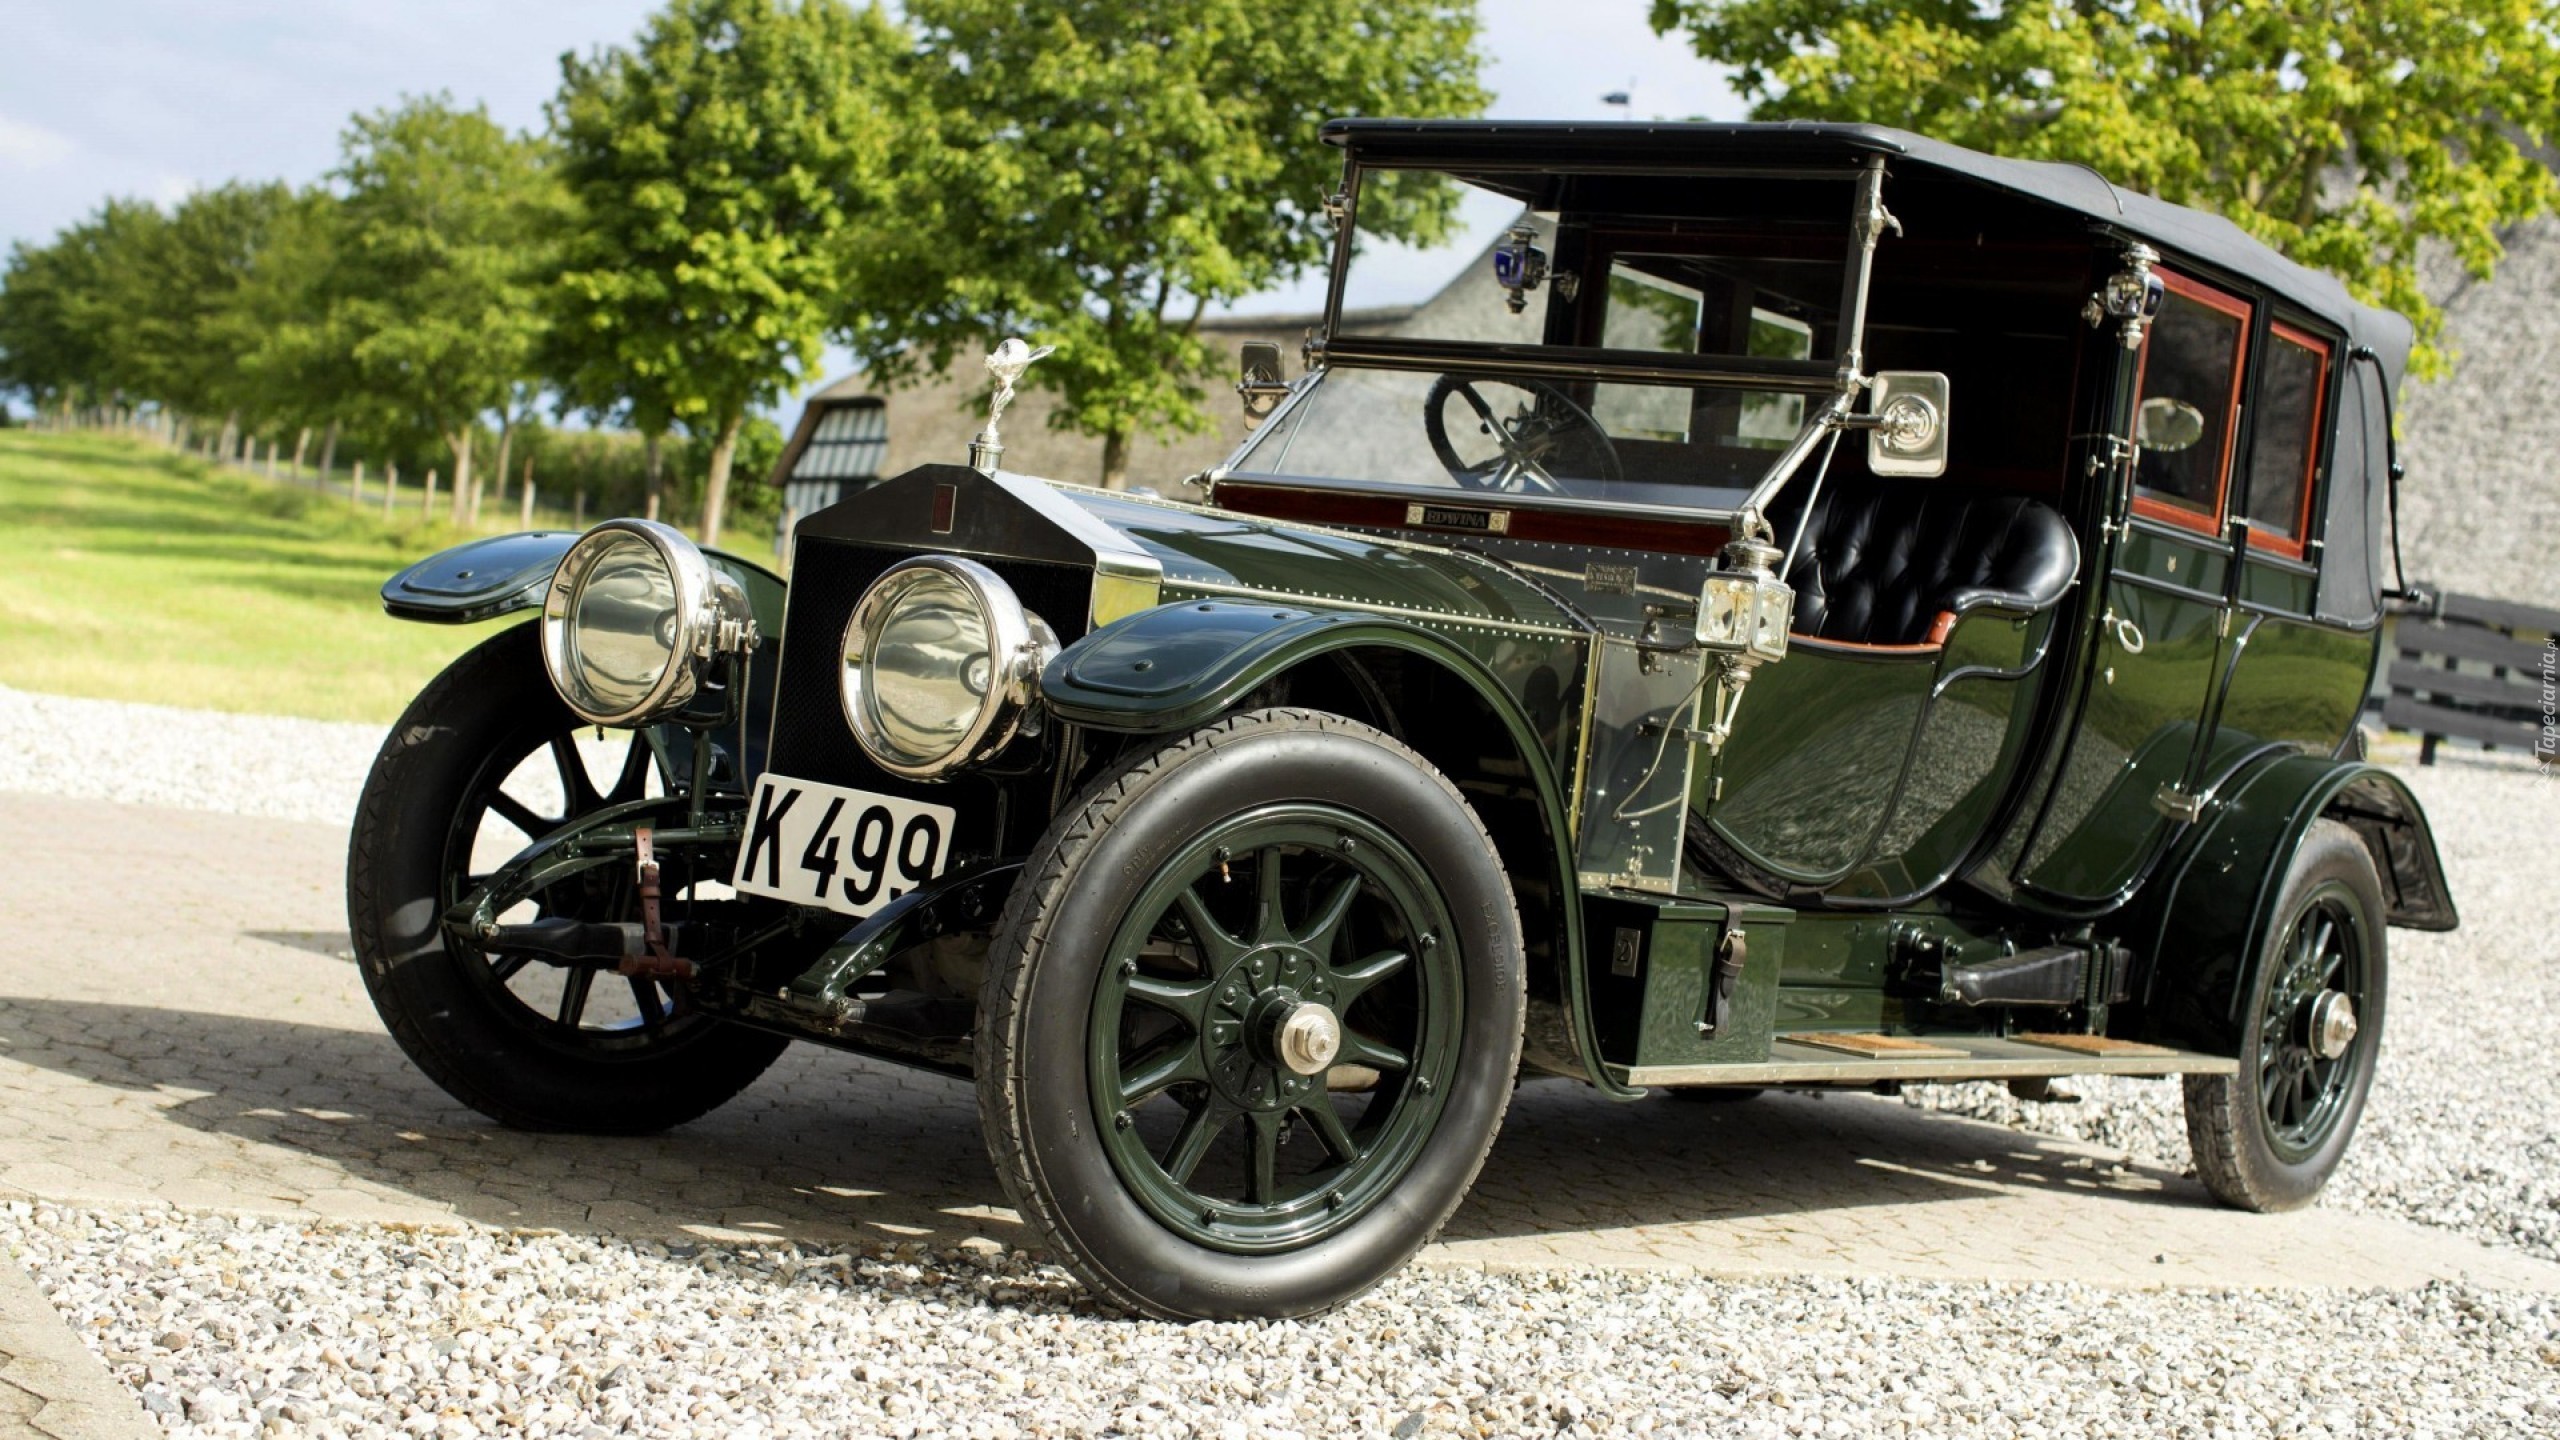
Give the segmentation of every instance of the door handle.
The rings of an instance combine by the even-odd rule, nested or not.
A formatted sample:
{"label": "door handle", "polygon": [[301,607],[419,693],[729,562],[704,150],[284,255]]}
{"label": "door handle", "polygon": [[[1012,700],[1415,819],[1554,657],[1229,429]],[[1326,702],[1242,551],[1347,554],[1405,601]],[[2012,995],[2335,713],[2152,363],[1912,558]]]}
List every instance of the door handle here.
{"label": "door handle", "polygon": [[2120,616],[2110,607],[2102,617],[2102,626],[2111,631],[2114,639],[2130,655],[2138,655],[2144,652],[2146,639],[2140,627],[2130,618]]}

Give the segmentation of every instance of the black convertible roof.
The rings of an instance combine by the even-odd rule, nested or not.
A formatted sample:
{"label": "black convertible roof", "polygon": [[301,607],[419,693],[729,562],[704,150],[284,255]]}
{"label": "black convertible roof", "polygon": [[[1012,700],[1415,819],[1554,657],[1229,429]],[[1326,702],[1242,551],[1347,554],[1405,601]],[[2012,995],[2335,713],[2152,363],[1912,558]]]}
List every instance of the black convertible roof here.
{"label": "black convertible roof", "polygon": [[1325,142],[1351,150],[1362,163],[1472,170],[1532,168],[1549,172],[1655,171],[1663,174],[1804,171],[1853,166],[1879,154],[1895,172],[1917,168],[1996,189],[2137,236],[2159,247],[2235,274],[2338,327],[2353,343],[2372,347],[2395,386],[2413,337],[2405,317],[2355,300],[2335,277],[2294,263],[2223,218],[2113,185],[2094,169],[2073,164],[2000,158],[1884,126],[1804,121],[1727,123],[1428,121],[1356,118],[1331,120],[1320,132]]}

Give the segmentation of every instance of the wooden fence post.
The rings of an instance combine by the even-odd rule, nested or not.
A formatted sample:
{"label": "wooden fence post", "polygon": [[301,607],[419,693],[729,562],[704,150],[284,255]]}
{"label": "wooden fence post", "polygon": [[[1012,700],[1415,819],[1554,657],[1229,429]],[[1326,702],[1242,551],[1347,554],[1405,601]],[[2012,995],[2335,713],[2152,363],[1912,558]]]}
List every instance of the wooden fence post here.
{"label": "wooden fence post", "polygon": [[535,485],[529,473],[524,480],[521,491],[520,529],[530,530],[533,526],[533,512],[535,504]]}
{"label": "wooden fence post", "polygon": [[358,459],[353,466],[350,499],[351,509],[361,505],[364,474],[364,462]]}
{"label": "wooden fence post", "polygon": [[384,494],[383,517],[386,523],[393,518],[399,481],[399,475],[396,462],[386,465],[386,484]]}
{"label": "wooden fence post", "polygon": [[583,531],[587,500],[584,487],[579,487],[575,493],[573,511],[573,529]]}
{"label": "wooden fence post", "polygon": [[421,517],[432,522],[439,476],[438,470],[431,467],[426,476]]}

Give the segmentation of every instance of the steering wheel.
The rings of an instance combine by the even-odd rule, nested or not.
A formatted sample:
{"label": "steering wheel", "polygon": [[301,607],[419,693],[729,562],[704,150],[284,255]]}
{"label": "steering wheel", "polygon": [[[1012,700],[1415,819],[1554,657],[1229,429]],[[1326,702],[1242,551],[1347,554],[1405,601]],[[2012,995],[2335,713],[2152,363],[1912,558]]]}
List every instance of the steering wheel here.
{"label": "steering wheel", "polygon": [[[1551,467],[1563,468],[1570,477],[1614,482],[1621,478],[1619,459],[1605,430],[1585,411],[1555,386],[1536,380],[1476,380],[1452,373],[1438,377],[1424,400],[1424,429],[1435,456],[1462,489],[1567,494]],[[1470,464],[1461,458],[1452,441],[1445,411],[1451,396],[1462,398],[1498,451],[1492,458]],[[1528,398],[1509,417],[1501,416],[1483,394],[1483,386],[1499,386],[1520,392]]]}

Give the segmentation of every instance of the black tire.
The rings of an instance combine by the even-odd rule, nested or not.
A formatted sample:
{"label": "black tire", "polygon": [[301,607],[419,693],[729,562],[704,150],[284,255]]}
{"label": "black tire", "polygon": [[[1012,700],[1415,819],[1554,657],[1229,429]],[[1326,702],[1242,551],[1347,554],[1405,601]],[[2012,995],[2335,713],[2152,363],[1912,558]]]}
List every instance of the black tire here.
{"label": "black tire", "polygon": [[[783,1038],[729,1025],[690,1007],[682,991],[605,972],[558,971],[554,979],[567,1020],[540,1014],[519,993],[545,971],[523,957],[496,957],[451,942],[437,918],[461,891],[487,798],[525,758],[584,728],[553,692],[541,662],[535,626],[503,630],[461,656],[423,690],[388,736],[369,774],[351,836],[347,885],[351,934],[363,982],[391,1035],[426,1075],[462,1103],[510,1128],[607,1134],[649,1134],[697,1117],[727,1101],[763,1072],[789,1043]],[[568,883],[541,907],[550,914],[583,907],[585,919],[638,919],[627,881],[601,875],[597,884]],[[634,1017],[618,1029],[584,1025],[599,985],[630,987]],[[634,757],[625,774],[635,787],[646,760]],[[574,792],[565,809],[582,809]]]}
{"label": "black tire", "polygon": [[[1338,1306],[1376,1285],[1435,1235],[1460,1203],[1486,1156],[1514,1089],[1526,1002],[1517,906],[1484,827],[1456,789],[1419,755],[1380,731],[1332,715],[1267,709],[1225,718],[1170,744],[1100,784],[1057,820],[1029,860],[995,934],[975,1038],[981,1125],[1003,1184],[1021,1215],[1063,1261],[1110,1303],[1175,1320],[1302,1316]],[[1312,1141],[1377,1188],[1330,1190],[1322,1232],[1240,1253],[1183,1234],[1130,1183],[1129,1159],[1128,1112],[1103,1114],[1089,1032],[1102,1011],[1110,950],[1145,898],[1175,880],[1195,900],[1183,857],[1259,818],[1319,810],[1354,816],[1416,867],[1458,945],[1454,958],[1434,935],[1419,931],[1413,975],[1414,993],[1432,1039],[1416,1040],[1394,1101],[1376,1071],[1362,1122],[1390,1104],[1379,1134],[1392,1131],[1409,1096],[1422,1116],[1395,1169],[1358,1169],[1382,1149],[1351,1159],[1321,1135]],[[1341,998],[1344,1032],[1359,1030],[1365,999]],[[1201,938],[1198,991],[1220,984]],[[1285,901],[1254,910],[1285,929]],[[1217,1103],[1205,1082],[1197,1089],[1196,1117]],[[1330,1070],[1305,1081],[1320,1091],[1334,1091]],[[1260,1199],[1274,1200],[1266,1151]],[[1427,1078],[1425,1063],[1445,1066],[1446,1085]],[[1276,848],[1236,859],[1260,867]],[[1255,1125],[1245,1125],[1243,1150],[1259,1143]],[[1332,894],[1370,893],[1358,879]],[[1284,1138],[1298,1120],[1293,1110],[1279,1120]],[[1120,960],[1116,974],[1135,975],[1136,961]],[[1211,1027],[1197,1027],[1204,1053]]]}
{"label": "black tire", "polygon": [[[2323,820],[2309,830],[2288,867],[2265,944],[2250,977],[2251,990],[2235,1075],[2185,1077],[2185,1116],[2197,1173],[2217,1201],[2235,1208],[2264,1212],[2298,1209],[2314,1200],[2346,1151],[2370,1089],[2384,1027],[2388,979],[2386,910],[2373,857],[2354,830]],[[2322,970],[2321,990],[2349,996],[2357,1028],[2341,1053],[2324,1058],[2312,1041],[2311,1020],[2320,996],[2287,979]],[[2319,940],[2324,925],[2336,932],[2340,947],[2334,967],[2304,949]]]}

